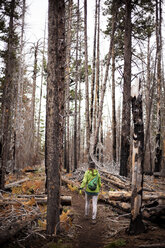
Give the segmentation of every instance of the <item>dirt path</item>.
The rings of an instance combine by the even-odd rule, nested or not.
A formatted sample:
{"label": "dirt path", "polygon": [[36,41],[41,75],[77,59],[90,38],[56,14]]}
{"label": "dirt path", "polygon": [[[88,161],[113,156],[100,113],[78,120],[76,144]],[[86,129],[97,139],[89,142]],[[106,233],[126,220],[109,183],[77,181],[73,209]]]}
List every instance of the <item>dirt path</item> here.
{"label": "dirt path", "polygon": [[[125,231],[127,227],[128,228],[130,220],[124,217],[119,217],[119,215],[115,212],[111,206],[103,204],[98,203],[97,224],[93,225],[91,222],[91,219],[87,220],[84,217],[84,209],[85,199],[84,195],[79,195],[78,193],[74,192],[67,191],[66,194],[72,196],[72,207],[74,219],[73,220],[73,226],[71,231],[72,235],[72,239],[71,243],[74,248],[104,248],[106,245],[114,242],[111,247],[120,247],[135,248],[140,247],[141,243],[145,245],[152,244],[158,243],[157,244],[165,243],[164,239],[165,235],[165,229],[162,229],[156,225],[148,226],[147,232],[143,233],[139,235],[131,236],[127,235]],[[122,246],[120,242],[124,242],[123,243]],[[119,242],[118,246],[116,242]]]}
{"label": "dirt path", "polygon": [[[76,244],[75,248],[82,248],[86,247],[95,248],[100,248],[104,247],[104,242],[105,238],[103,237],[104,231],[106,227],[106,220],[104,216],[99,214],[101,209],[100,209],[99,205],[98,208],[97,223],[92,225],[91,218],[87,221],[84,217],[84,207],[85,201],[84,196],[77,195],[73,195],[73,211],[76,213],[74,221],[77,231],[76,240]],[[90,212],[90,217],[91,215],[91,210]]]}

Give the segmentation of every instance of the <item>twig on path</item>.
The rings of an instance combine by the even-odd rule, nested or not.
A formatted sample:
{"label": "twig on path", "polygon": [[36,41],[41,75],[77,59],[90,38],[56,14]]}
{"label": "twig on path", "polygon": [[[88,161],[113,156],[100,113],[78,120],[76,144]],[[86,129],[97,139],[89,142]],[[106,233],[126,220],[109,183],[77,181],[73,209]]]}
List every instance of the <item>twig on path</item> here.
{"label": "twig on path", "polygon": [[75,226],[80,228],[81,230],[83,227],[77,224],[75,224]]}

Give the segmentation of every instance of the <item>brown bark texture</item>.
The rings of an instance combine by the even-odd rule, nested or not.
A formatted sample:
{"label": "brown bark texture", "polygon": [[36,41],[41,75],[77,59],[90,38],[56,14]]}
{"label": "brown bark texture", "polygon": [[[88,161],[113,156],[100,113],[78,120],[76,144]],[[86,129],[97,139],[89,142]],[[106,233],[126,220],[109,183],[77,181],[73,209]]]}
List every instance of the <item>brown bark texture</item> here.
{"label": "brown bark texture", "polygon": [[55,1],[53,0],[49,0],[48,21],[48,73],[47,96],[47,108],[46,131],[46,156],[47,178],[48,206],[47,204],[47,233],[51,235],[57,232],[60,228],[59,222],[60,208],[60,168],[62,164],[63,138],[63,121],[64,99],[64,80],[65,58],[65,5],[64,1],[59,0]]}
{"label": "brown bark texture", "polygon": [[14,106],[14,78],[16,67],[15,47],[14,34],[14,14],[16,6],[15,0],[12,0],[10,4],[10,11],[9,30],[8,39],[7,50],[7,54],[5,64],[6,62],[5,77],[5,83],[3,87],[2,108],[1,132],[2,142],[2,163],[0,171],[0,188],[4,190],[5,179],[5,175],[8,163],[13,161],[13,150],[11,138],[13,135],[12,121]]}
{"label": "brown bark texture", "polygon": [[90,140],[90,131],[89,114],[89,94],[88,77],[88,51],[87,34],[87,0],[84,0],[84,33],[85,51],[85,99],[86,97],[85,103],[85,107],[86,125],[86,148],[87,160],[89,160],[89,156]]}
{"label": "brown bark texture", "polygon": [[130,150],[130,107],[131,101],[130,101],[131,81],[131,35],[132,31],[131,18],[131,0],[127,0],[125,6],[125,13],[126,11],[125,18],[125,24],[124,45],[124,81],[123,92],[122,121],[121,142],[121,147],[120,168],[120,175],[125,176],[127,176],[128,172],[127,169],[128,165],[128,161]]}
{"label": "brown bark texture", "polygon": [[141,208],[142,204],[143,182],[143,175],[144,153],[144,129],[143,122],[142,101],[142,97],[140,93],[138,91],[138,96],[136,96],[136,95],[132,97],[132,110],[134,126],[133,140],[133,144],[132,165],[132,186],[131,207],[131,219],[129,228],[129,232],[132,234],[142,233],[145,229],[142,219]]}
{"label": "brown bark texture", "polygon": [[160,172],[161,166],[162,155],[161,144],[161,90],[162,78],[161,59],[162,47],[161,42],[162,44],[161,31],[162,14],[161,5],[161,0],[157,0],[156,3],[156,35],[157,53],[157,128],[155,150],[155,165],[154,172]]}

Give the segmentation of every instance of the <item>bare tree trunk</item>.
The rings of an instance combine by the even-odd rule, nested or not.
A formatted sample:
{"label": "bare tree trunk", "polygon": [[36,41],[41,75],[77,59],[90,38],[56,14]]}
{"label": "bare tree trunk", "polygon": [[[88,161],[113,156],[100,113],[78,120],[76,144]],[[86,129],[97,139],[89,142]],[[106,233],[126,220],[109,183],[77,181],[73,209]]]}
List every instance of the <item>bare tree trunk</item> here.
{"label": "bare tree trunk", "polygon": [[75,108],[74,125],[74,170],[78,169],[77,168],[77,146],[78,142],[77,137],[77,92],[79,76],[78,72],[79,70],[79,63],[78,58],[79,54],[78,50],[79,38],[79,0],[78,0],[78,4],[77,19],[77,28],[76,32],[77,30],[76,39],[76,71],[75,88]]}
{"label": "bare tree trunk", "polygon": [[71,54],[70,56],[71,50],[71,38],[72,40],[71,34],[72,16],[72,4],[73,4],[72,0],[69,0],[68,6],[68,10],[67,27],[67,35],[66,40],[67,38],[66,61],[66,86],[67,84],[66,93],[66,115],[67,113],[66,122],[66,162],[65,162],[67,171],[69,174],[70,168],[70,151],[69,153],[70,147],[70,110],[70,64]]}
{"label": "bare tree trunk", "polygon": [[41,74],[41,78],[40,93],[39,108],[38,120],[37,131],[37,139],[36,150],[37,156],[38,156],[40,148],[41,148],[40,145],[41,140],[40,139],[41,135],[40,137],[40,125],[41,115],[42,99],[43,87],[44,75],[44,71],[45,55],[45,46],[46,30],[46,26],[45,24],[44,37],[43,45],[42,56],[42,61]]}
{"label": "bare tree trunk", "polygon": [[126,0],[125,11],[126,11],[125,18],[125,25],[124,46],[124,79],[123,100],[122,121],[121,142],[121,148],[120,169],[120,175],[125,176],[127,176],[128,172],[127,165],[128,167],[128,160],[130,152],[130,100],[131,80],[131,35],[132,31],[131,18],[131,0]]}
{"label": "bare tree trunk", "polygon": [[121,131],[121,105],[118,106],[117,115],[117,134],[118,132],[117,139],[117,160],[118,164],[120,160],[120,154],[121,148],[120,150],[121,141],[120,143]]}
{"label": "bare tree trunk", "polygon": [[88,78],[88,52],[87,35],[87,0],[84,0],[84,32],[85,50],[85,99],[86,97],[85,106],[86,124],[86,149],[87,161],[89,161],[89,157],[90,139],[90,132],[89,115],[89,95]]}
{"label": "bare tree trunk", "polygon": [[[149,163],[150,167],[149,168],[150,172],[152,172],[152,164],[151,147],[151,136],[150,138],[151,132],[151,114],[153,98],[154,91],[155,85],[155,79],[153,80],[153,84],[151,85],[152,78],[151,77],[151,67],[150,62],[151,58],[150,49],[150,37],[148,37],[148,41],[147,64],[147,78],[146,95],[146,127],[144,147],[144,158],[148,159],[147,158],[148,153],[149,155]],[[144,163],[145,165],[145,160]]]}
{"label": "bare tree trunk", "polygon": [[113,162],[116,163],[116,109],[115,104],[116,106],[115,101],[116,100],[115,93],[115,57],[114,44],[113,42],[112,49],[112,148]]}
{"label": "bare tree trunk", "polygon": [[161,5],[161,0],[156,0],[156,35],[157,53],[157,132],[156,137],[155,156],[155,165],[154,172],[160,172],[162,155],[162,151],[160,146],[161,144],[161,102],[160,104],[161,96],[161,79],[162,77],[161,72],[162,74],[161,63],[162,45],[161,46],[162,41],[161,32],[162,12]]}
{"label": "bare tree trunk", "polygon": [[[78,160],[80,164],[81,145],[81,83],[80,72],[79,75],[79,108],[78,123]],[[80,45],[79,60],[81,57],[81,43]]]}
{"label": "bare tree trunk", "polygon": [[[136,234],[144,232],[145,228],[144,224],[142,221],[142,217],[141,208],[142,204],[143,182],[143,176],[144,154],[144,132],[143,121],[142,100],[142,96],[139,91],[139,87],[137,88],[137,92],[135,92],[135,95],[132,95],[132,110],[134,126],[133,141],[133,146],[132,167],[132,186],[131,207],[131,219],[129,229],[129,233],[132,234]],[[138,87],[139,85],[139,82],[137,82]]]}
{"label": "bare tree trunk", "polygon": [[31,116],[32,126],[31,131],[32,129],[32,148],[33,146],[32,152],[33,150],[32,158],[34,159],[35,154],[36,155],[35,138],[35,114],[36,98],[36,86],[37,74],[38,58],[39,42],[39,40],[34,47],[34,57],[33,74],[33,78],[32,95],[31,106],[32,112]]}
{"label": "bare tree trunk", "polygon": [[99,129],[101,121],[103,107],[105,91],[106,91],[106,84],[107,82],[109,69],[111,57],[112,55],[112,46],[114,38],[114,35],[116,27],[116,15],[113,16],[112,25],[112,33],[110,42],[108,55],[106,63],[106,68],[105,75],[102,88],[100,99],[100,102],[98,111],[98,116],[96,124],[96,129],[94,133],[93,131],[92,138],[92,145],[90,151],[90,155],[92,159],[93,161],[94,159],[94,155],[93,157],[94,152],[96,149],[97,144],[98,140]]}
{"label": "bare tree trunk", "polygon": [[[100,0],[98,0],[98,14],[97,19],[98,19],[97,36],[97,49],[96,66],[96,83],[95,100],[95,113],[94,124],[95,124],[93,129],[94,133],[96,129],[96,121],[99,116],[99,109],[100,93]],[[99,160],[99,150],[97,150],[97,144],[94,148],[94,154],[97,156],[97,160]],[[99,133],[98,131],[97,143],[98,145],[99,137]]]}
{"label": "bare tree trunk", "polygon": [[23,156],[23,152],[22,148],[23,144],[23,133],[24,127],[23,122],[22,105],[23,92],[22,90],[23,86],[24,62],[23,56],[24,40],[24,32],[25,20],[26,2],[27,1],[23,0],[22,13],[22,17],[21,36],[20,43],[19,56],[18,75],[17,91],[16,100],[15,120],[15,157],[14,168],[17,170],[21,169],[22,165]]}
{"label": "bare tree trunk", "polygon": [[60,169],[62,161],[62,155],[63,127],[64,93],[64,82],[65,76],[64,72],[65,68],[65,26],[65,5],[64,0],[49,0],[48,21],[48,74],[47,97],[47,108],[46,131],[46,155],[47,177],[48,202],[47,205],[47,233],[51,235],[59,231],[60,227],[60,221],[59,217],[60,213]]}
{"label": "bare tree trunk", "polygon": [[0,171],[0,188],[4,190],[5,179],[5,175],[8,162],[13,159],[12,142],[11,143],[12,131],[12,117],[14,102],[14,76],[16,65],[15,49],[14,38],[13,40],[14,34],[14,13],[16,5],[15,0],[12,0],[10,4],[10,10],[9,31],[8,37],[7,52],[6,64],[5,77],[5,84],[3,89],[2,110],[1,135],[2,133],[2,163]]}
{"label": "bare tree trunk", "polygon": [[91,87],[91,98],[90,115],[90,133],[92,133],[93,120],[94,118],[93,119],[94,105],[94,96],[95,82],[96,66],[96,42],[97,26],[97,13],[98,11],[97,0],[96,0],[95,7],[95,17],[94,34],[93,51],[93,59],[92,70]]}

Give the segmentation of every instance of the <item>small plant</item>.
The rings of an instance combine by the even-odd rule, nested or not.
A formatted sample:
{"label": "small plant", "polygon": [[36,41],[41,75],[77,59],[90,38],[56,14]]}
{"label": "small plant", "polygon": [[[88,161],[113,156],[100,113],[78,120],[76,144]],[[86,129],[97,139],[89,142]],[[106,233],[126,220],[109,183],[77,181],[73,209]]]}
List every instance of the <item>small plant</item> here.
{"label": "small plant", "polygon": [[118,239],[118,240],[112,242],[104,247],[105,248],[116,248],[126,246],[126,241],[122,239]]}

